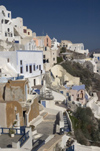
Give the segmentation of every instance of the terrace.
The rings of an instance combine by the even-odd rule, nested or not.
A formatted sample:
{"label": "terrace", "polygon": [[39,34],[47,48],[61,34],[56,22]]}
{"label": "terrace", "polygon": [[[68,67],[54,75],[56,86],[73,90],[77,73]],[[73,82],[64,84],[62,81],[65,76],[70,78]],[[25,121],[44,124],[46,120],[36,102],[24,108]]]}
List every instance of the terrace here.
{"label": "terrace", "polygon": [[[22,128],[17,129],[19,128],[0,128],[0,148],[13,148],[13,143],[15,145],[16,144],[17,145],[18,143],[19,147],[22,147],[27,140],[28,140],[29,136],[29,131],[25,132],[25,127],[20,127]],[[12,129],[14,132],[14,137],[11,137],[9,131]]]}

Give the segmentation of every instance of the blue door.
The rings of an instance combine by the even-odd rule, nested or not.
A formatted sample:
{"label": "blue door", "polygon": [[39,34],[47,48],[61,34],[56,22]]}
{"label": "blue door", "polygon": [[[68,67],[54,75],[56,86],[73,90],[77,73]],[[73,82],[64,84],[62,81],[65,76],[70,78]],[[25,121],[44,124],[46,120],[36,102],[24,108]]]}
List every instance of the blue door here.
{"label": "blue door", "polygon": [[70,147],[65,150],[67,151],[74,151],[74,146],[75,145],[71,146]]}
{"label": "blue door", "polygon": [[38,89],[34,90],[36,93],[40,94],[40,91],[41,90]]}
{"label": "blue door", "polygon": [[44,101],[42,101],[42,104],[45,108],[46,106],[46,102]]}

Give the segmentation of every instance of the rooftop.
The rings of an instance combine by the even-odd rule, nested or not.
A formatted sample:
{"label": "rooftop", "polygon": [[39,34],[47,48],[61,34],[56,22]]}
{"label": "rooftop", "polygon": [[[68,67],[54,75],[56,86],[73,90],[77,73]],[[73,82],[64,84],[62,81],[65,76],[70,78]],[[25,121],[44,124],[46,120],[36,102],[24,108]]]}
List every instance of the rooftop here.
{"label": "rooftop", "polygon": [[38,85],[31,87],[34,89],[39,89],[39,90],[44,86],[42,85]]}
{"label": "rooftop", "polygon": [[8,135],[9,134],[4,134],[0,135],[0,148],[12,148],[12,142],[13,142],[17,143],[18,141],[22,136],[23,135],[15,135],[13,138]]}

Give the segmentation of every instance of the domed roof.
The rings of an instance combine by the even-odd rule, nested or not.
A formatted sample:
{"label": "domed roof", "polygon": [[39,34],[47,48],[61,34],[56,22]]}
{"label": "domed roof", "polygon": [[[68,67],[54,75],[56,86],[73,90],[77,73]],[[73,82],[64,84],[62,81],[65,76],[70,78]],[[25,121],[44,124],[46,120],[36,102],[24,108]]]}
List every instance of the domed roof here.
{"label": "domed roof", "polygon": [[1,4],[0,9],[5,10],[6,10],[6,7],[2,5]]}

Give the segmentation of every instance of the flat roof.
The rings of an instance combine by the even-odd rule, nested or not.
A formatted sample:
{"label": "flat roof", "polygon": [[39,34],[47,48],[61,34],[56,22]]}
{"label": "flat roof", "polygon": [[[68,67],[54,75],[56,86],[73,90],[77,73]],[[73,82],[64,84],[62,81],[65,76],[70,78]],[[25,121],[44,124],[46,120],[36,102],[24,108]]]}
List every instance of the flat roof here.
{"label": "flat roof", "polygon": [[16,52],[44,52],[41,50],[16,50]]}
{"label": "flat roof", "polygon": [[8,135],[10,134],[4,134],[0,135],[0,148],[12,148],[12,142],[13,142],[17,143],[18,141],[22,136],[23,135],[15,135],[13,138]]}
{"label": "flat roof", "polygon": [[31,87],[34,89],[35,88],[40,90],[43,86],[44,85],[38,85]]}

